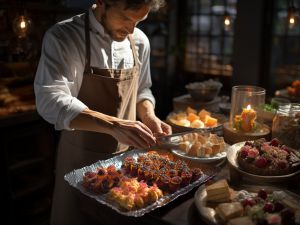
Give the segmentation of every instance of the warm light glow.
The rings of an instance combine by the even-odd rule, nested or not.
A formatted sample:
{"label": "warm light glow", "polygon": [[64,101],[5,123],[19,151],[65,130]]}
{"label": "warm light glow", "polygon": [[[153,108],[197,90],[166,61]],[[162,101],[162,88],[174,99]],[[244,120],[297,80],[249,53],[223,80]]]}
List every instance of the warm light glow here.
{"label": "warm light glow", "polygon": [[20,26],[21,29],[25,29],[26,28],[26,24],[25,21],[21,21]]}
{"label": "warm light glow", "polygon": [[293,18],[292,16],[289,20],[290,25],[291,24],[294,24],[295,22],[294,16]]}
{"label": "warm light glow", "polygon": [[225,18],[224,23],[227,27],[228,26],[230,25],[230,21],[229,18]]}
{"label": "warm light glow", "polygon": [[250,104],[245,108],[248,110],[250,110],[251,109],[251,105]]}

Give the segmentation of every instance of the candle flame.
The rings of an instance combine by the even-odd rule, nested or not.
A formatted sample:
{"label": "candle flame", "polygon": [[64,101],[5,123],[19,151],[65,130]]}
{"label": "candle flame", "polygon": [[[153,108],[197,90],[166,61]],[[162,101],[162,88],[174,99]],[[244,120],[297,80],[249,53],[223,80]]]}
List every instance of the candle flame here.
{"label": "candle flame", "polygon": [[20,26],[21,29],[25,29],[26,28],[26,24],[25,21],[21,21]]}
{"label": "candle flame", "polygon": [[294,24],[295,22],[295,20],[292,16],[289,20],[290,25],[291,24]]}
{"label": "candle flame", "polygon": [[247,105],[246,109],[249,110],[251,109],[251,105],[249,105],[251,104]]}

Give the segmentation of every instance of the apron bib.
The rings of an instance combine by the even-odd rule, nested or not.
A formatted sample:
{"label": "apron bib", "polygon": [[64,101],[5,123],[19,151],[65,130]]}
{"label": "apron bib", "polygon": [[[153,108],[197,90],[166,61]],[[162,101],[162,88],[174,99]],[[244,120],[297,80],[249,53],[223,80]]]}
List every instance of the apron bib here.
{"label": "apron bib", "polygon": [[[126,150],[128,146],[119,143],[110,135],[95,132],[83,131],[67,131],[65,130],[61,132],[61,136],[58,148],[56,168],[56,173],[55,188],[52,208],[51,225],[69,225],[82,224],[79,208],[80,205],[70,187],[64,180],[64,175],[74,169],[89,165],[99,160],[110,158],[112,154],[119,153]],[[139,70],[137,54],[132,37],[128,36],[133,54],[134,60],[134,64],[133,68],[127,69],[103,69],[91,67],[90,62],[90,40],[89,17],[89,13],[86,13],[85,20],[86,64],[81,87],[78,95],[78,99],[85,103],[91,110],[98,111],[105,114],[123,119],[136,120],[136,104],[139,74]]]}

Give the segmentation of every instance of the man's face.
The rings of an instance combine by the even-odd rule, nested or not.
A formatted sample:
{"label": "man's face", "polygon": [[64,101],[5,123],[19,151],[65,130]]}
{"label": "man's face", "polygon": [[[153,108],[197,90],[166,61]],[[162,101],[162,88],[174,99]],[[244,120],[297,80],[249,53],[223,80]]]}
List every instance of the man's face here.
{"label": "man's face", "polygon": [[133,33],[135,27],[138,23],[147,18],[147,16],[151,8],[147,5],[145,5],[138,9],[127,9],[125,10],[123,6],[112,6],[106,9],[102,15],[101,20],[101,22],[104,27],[106,31],[111,37],[114,41],[122,41],[127,38],[128,35]]}

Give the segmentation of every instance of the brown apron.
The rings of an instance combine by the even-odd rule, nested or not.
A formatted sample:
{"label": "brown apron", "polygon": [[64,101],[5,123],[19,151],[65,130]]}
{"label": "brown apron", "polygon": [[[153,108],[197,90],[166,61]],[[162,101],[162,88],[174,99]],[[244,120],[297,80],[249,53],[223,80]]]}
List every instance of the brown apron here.
{"label": "brown apron", "polygon": [[[78,131],[68,131],[64,130],[61,134],[60,142],[58,148],[56,167],[56,176],[51,219],[51,225],[70,225],[83,224],[79,209],[79,204],[70,187],[64,179],[65,174],[75,169],[89,165],[101,159],[112,157],[112,154],[126,150],[127,146],[119,144],[112,136],[96,132]],[[131,36],[128,37],[129,39],[134,59],[134,67],[130,69],[105,69],[95,68],[90,66],[90,45],[89,12],[85,16],[85,31],[86,53],[86,64],[81,87],[77,98],[87,105],[91,109],[109,115],[124,119],[136,120],[136,105],[139,71],[139,67],[136,49]]]}

